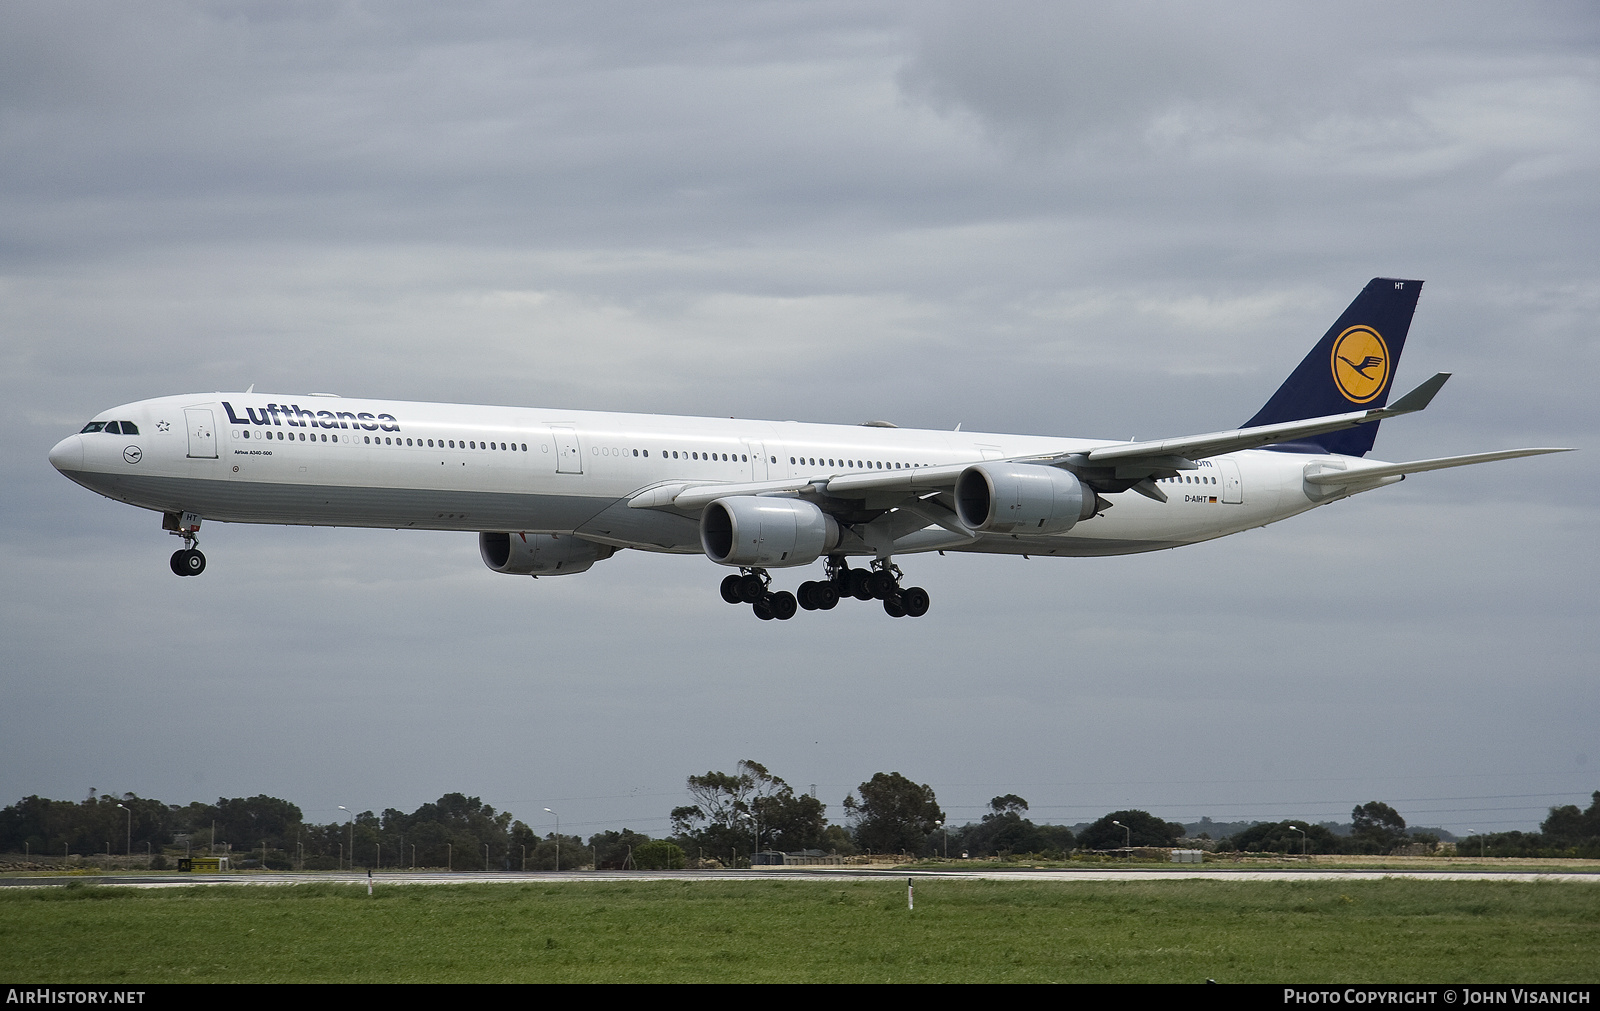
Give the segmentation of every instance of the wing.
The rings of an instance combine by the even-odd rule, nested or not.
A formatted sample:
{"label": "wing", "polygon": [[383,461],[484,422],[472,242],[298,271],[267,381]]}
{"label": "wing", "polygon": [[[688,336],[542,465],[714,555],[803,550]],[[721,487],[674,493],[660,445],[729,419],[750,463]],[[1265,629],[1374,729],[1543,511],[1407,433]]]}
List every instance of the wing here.
{"label": "wing", "polygon": [[[1289,422],[1154,441],[1110,444],[1078,452],[1017,457],[1004,461],[977,461],[889,472],[876,471],[735,484],[671,483],[641,491],[628,501],[632,508],[673,509],[692,514],[724,496],[788,495],[811,499],[833,512],[854,511],[865,520],[891,512],[905,513],[893,525],[940,526],[951,532],[973,537],[955,517],[951,495],[959,477],[974,464],[1006,462],[1058,467],[1071,471],[1097,493],[1110,494],[1131,490],[1163,502],[1167,498],[1153,479],[1195,469],[1199,459],[1303,439],[1424,410],[1449,378],[1450,373],[1439,373],[1388,407]],[[1525,449],[1391,465],[1356,465],[1346,470],[1325,472],[1306,479],[1319,484],[1354,484],[1387,476],[1562,451],[1558,449]]]}
{"label": "wing", "polygon": [[1322,469],[1305,477],[1307,483],[1324,486],[1352,486],[1391,477],[1509,459],[1572,451],[1572,448],[1528,448],[1423,460],[1397,464],[1371,464],[1355,463],[1342,469]]}

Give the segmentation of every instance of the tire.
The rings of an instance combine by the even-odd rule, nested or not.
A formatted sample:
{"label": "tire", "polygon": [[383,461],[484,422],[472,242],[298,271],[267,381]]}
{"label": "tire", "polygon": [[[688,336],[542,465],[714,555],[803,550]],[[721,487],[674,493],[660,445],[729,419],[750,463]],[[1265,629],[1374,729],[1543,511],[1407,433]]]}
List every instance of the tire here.
{"label": "tire", "polygon": [[810,581],[805,581],[798,588],[795,595],[799,607],[808,610],[814,610],[818,609],[817,598],[817,590],[820,584]]}
{"label": "tire", "polygon": [[852,569],[848,577],[849,594],[859,600],[863,601],[873,599],[873,595],[869,587],[872,573],[866,570]]}
{"label": "tire", "polygon": [[205,570],[206,564],[205,556],[197,549],[193,549],[188,552],[189,557],[186,564],[188,570],[187,574],[193,576],[197,576]]}
{"label": "tire", "polygon": [[769,606],[774,617],[780,620],[790,620],[797,612],[797,602],[795,596],[787,591],[781,591],[769,597]]}
{"label": "tire", "polygon": [[765,596],[752,603],[752,608],[755,616],[764,621],[768,621],[773,620],[775,616],[770,598]]}
{"label": "tire", "polygon": [[900,595],[900,601],[905,610],[906,615],[915,618],[921,617],[927,613],[930,605],[930,598],[926,590],[920,587],[912,587],[902,591]]}
{"label": "tire", "polygon": [[883,600],[883,607],[886,613],[891,617],[898,618],[906,616],[907,612],[901,602],[899,594],[892,593]]}
{"label": "tire", "polygon": [[743,577],[735,574],[727,576],[721,581],[720,592],[723,600],[730,604],[738,604],[744,602],[740,590]]}
{"label": "tire", "polygon": [[886,571],[879,570],[871,573],[869,577],[868,588],[871,596],[878,599],[887,601],[896,591],[895,579]]}
{"label": "tire", "polygon": [[818,583],[813,595],[816,608],[823,610],[831,610],[838,604],[840,597],[839,588],[830,582]]}
{"label": "tire", "polygon": [[766,596],[766,586],[760,576],[752,574],[741,577],[740,586],[741,602],[754,604]]}
{"label": "tire", "polygon": [[170,567],[173,574],[181,577],[188,575],[185,557],[187,551],[180,549],[172,554],[170,561]]}

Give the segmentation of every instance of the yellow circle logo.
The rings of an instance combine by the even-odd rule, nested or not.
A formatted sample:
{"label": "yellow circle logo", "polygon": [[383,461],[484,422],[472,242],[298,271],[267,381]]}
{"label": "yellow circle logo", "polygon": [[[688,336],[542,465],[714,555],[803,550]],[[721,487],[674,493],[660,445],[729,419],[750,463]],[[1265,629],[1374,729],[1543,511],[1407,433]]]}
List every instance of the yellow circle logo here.
{"label": "yellow circle logo", "polygon": [[1335,341],[1332,352],[1331,369],[1336,384],[1343,395],[1353,403],[1365,403],[1375,398],[1385,389],[1389,375],[1389,354],[1381,335],[1368,326],[1355,326],[1344,331]]}

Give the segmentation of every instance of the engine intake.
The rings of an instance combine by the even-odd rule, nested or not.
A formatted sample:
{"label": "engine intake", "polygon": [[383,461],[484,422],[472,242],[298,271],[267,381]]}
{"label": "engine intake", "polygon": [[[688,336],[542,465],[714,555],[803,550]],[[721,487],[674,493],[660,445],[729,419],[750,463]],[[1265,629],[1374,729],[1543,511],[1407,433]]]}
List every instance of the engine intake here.
{"label": "engine intake", "polygon": [[813,504],[798,499],[734,496],[714,501],[705,508],[701,518],[700,531],[703,550],[716,563],[733,566],[788,567],[809,564],[839,543],[840,533],[836,521]]}
{"label": "engine intake", "polygon": [[481,558],[489,568],[500,573],[537,576],[571,574],[586,571],[597,561],[611,557],[617,548],[593,543],[574,536],[537,533],[517,533],[483,532],[479,536]]}
{"label": "engine intake", "polygon": [[985,464],[968,467],[956,482],[956,511],[961,522],[975,531],[995,533],[1061,533],[1095,514],[1095,492],[1085,487],[1073,473],[1053,467],[1025,464]]}

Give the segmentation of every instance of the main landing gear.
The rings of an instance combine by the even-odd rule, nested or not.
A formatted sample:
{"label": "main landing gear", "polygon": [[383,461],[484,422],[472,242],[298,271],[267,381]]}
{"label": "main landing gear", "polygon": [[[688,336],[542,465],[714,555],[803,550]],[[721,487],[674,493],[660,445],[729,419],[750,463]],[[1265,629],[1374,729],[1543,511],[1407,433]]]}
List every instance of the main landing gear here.
{"label": "main landing gear", "polygon": [[803,582],[795,594],[770,591],[770,577],[763,568],[741,569],[741,575],[728,575],[721,584],[722,599],[732,604],[749,603],[758,618],[786,620],[794,615],[797,607],[809,610],[831,610],[846,595],[861,600],[881,600],[886,613],[893,617],[920,617],[927,613],[931,602],[927,591],[920,587],[901,588],[901,570],[887,559],[874,560],[870,569],[851,569],[844,557],[829,557],[826,563],[825,580]]}
{"label": "main landing gear", "polygon": [[724,600],[731,604],[747,603],[751,605],[756,616],[762,620],[787,620],[793,617],[797,610],[796,597],[787,591],[770,592],[770,578],[765,570],[760,568],[741,568],[742,575],[730,575],[721,582],[721,593]]}
{"label": "main landing gear", "polygon": [[170,566],[173,573],[179,576],[197,576],[206,569],[206,557],[197,547],[198,541],[197,534],[201,521],[197,515],[185,512],[164,514],[163,529],[182,538],[185,547],[174,552],[170,560]]}

